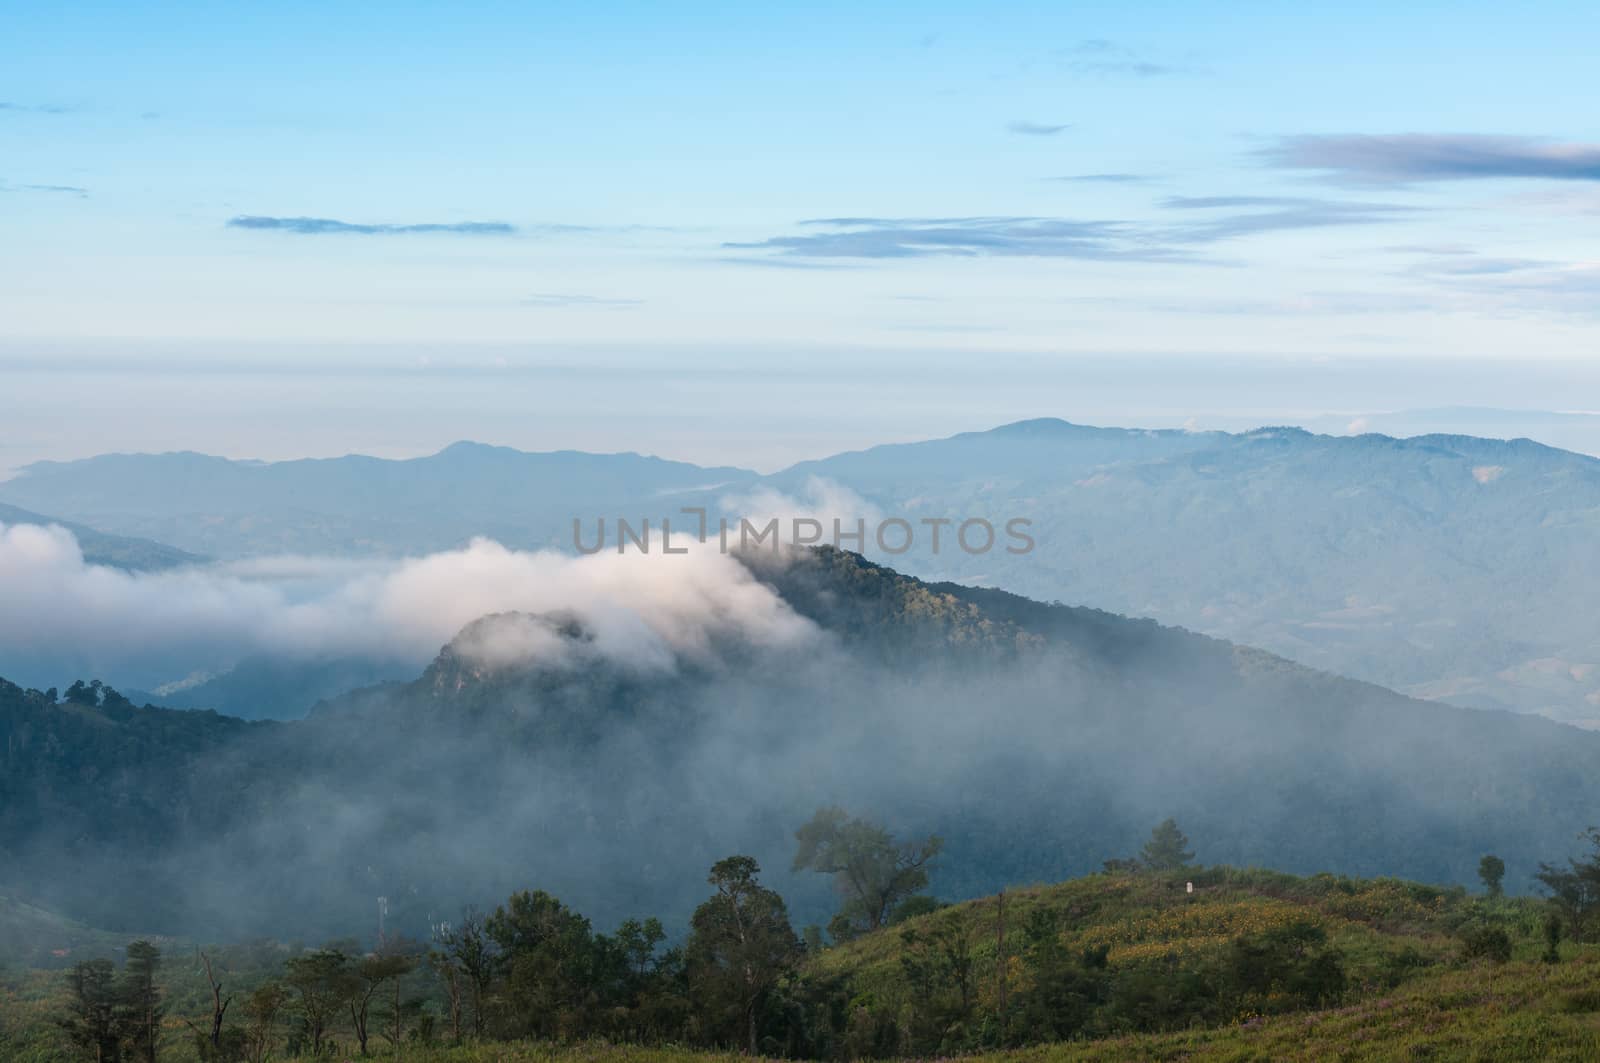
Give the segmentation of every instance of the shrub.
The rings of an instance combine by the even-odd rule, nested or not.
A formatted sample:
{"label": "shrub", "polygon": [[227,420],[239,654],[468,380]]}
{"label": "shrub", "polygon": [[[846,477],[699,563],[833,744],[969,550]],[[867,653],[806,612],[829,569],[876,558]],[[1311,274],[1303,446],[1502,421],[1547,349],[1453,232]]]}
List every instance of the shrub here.
{"label": "shrub", "polygon": [[1512,944],[1510,937],[1504,930],[1497,927],[1479,927],[1469,932],[1464,939],[1463,948],[1463,958],[1467,960],[1484,959],[1496,964],[1503,964],[1511,960]]}

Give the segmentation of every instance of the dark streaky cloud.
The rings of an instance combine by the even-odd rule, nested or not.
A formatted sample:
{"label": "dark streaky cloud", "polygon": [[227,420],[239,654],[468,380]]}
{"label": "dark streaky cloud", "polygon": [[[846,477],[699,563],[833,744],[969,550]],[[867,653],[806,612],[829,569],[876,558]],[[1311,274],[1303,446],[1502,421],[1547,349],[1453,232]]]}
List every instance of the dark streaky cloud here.
{"label": "dark streaky cloud", "polygon": [[1193,247],[1273,231],[1402,221],[1418,209],[1394,204],[1267,196],[1218,196],[1214,197],[1171,197],[1160,205],[1175,210],[1220,211],[1218,215],[1180,225],[1138,224],[1117,220],[1019,216],[984,216],[929,218],[842,217],[804,220],[798,224],[811,231],[744,243],[724,243],[726,249],[775,252],[778,257],[745,259],[752,264],[771,264],[787,257],[894,259],[942,256],[963,257],[1042,257],[1121,261],[1201,262]]}
{"label": "dark streaky cloud", "polygon": [[303,217],[282,217],[242,215],[230,219],[225,225],[230,228],[278,231],[309,235],[337,234],[382,235],[444,233],[470,235],[512,235],[518,232],[517,227],[506,222],[477,222],[398,224],[372,224],[347,222],[334,219]]}
{"label": "dark streaky cloud", "polygon": [[1350,180],[1386,183],[1504,178],[1541,178],[1565,180],[1600,180],[1600,144],[1556,141],[1528,136],[1403,134],[1397,135],[1312,135],[1288,137],[1260,153],[1272,164],[1286,168],[1323,170]]}
{"label": "dark streaky cloud", "polygon": [[55,115],[69,114],[75,112],[77,108],[58,105],[34,105],[22,104],[10,101],[0,101],[0,111]]}
{"label": "dark streaky cloud", "polygon": [[73,195],[82,198],[86,198],[89,190],[80,186],[55,184],[34,184],[8,185],[0,180],[0,192],[15,191],[53,193]]}
{"label": "dark streaky cloud", "polygon": [[1053,136],[1071,128],[1070,124],[1046,124],[1020,120],[1008,123],[1006,130],[1014,134],[1036,136]]}
{"label": "dark streaky cloud", "polygon": [[850,217],[804,220],[801,225],[826,231],[774,237],[759,242],[723,244],[730,249],[775,251],[790,256],[890,259],[939,256],[1044,257],[1099,259],[1169,259],[1183,257],[1171,248],[1143,245],[1137,231],[1117,221],[1001,216],[993,217],[909,218],[872,218]]}

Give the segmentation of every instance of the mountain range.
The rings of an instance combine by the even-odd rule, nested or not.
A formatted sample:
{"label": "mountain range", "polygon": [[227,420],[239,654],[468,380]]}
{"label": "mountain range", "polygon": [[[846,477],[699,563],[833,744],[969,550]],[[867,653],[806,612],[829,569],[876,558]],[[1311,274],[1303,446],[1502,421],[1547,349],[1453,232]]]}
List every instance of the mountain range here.
{"label": "mountain range", "polygon": [[[461,441],[425,458],[394,460],[360,456],[275,462],[236,461],[194,453],[104,455],[79,461],[34,463],[0,486],[4,499],[119,533],[142,535],[225,559],[284,553],[395,556],[447,548],[479,534],[524,547],[561,547],[570,542],[570,521],[596,508],[638,504],[666,492],[694,490],[754,478],[748,470],[704,467],[632,454],[593,454],[574,451],[531,453]],[[41,499],[53,499],[55,506],[36,506]]]}
{"label": "mountain range", "polygon": [[1254,645],[1306,664],[1456,705],[1534,712],[1585,726],[1600,726],[1600,614],[1590,604],[1600,579],[1600,460],[1530,442],[1455,436],[1324,436],[1289,427],[1236,433],[1109,429],[1039,419],[929,442],[883,446],[804,463],[765,477],[739,468],[707,468],[635,455],[533,454],[463,442],[430,457],[398,462],[361,457],[270,463],[242,462],[191,454],[111,455],[77,462],[36,464],[0,486],[0,498],[121,535],[146,536],[223,559],[282,553],[393,557],[449,548],[482,534],[514,547],[573,550],[573,519],[678,519],[683,505],[737,511],[756,505],[804,514],[845,505],[903,519],[1029,519],[1037,547],[1025,555],[917,548],[891,558],[867,543],[866,553],[920,577],[1000,587],[1040,599],[1088,604]]}

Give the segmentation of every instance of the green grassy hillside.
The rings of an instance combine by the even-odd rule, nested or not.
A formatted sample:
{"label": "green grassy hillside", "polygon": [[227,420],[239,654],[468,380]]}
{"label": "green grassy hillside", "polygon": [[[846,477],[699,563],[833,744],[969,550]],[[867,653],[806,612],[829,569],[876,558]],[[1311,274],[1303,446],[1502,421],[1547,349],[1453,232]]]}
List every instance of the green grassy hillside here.
{"label": "green grassy hillside", "polygon": [[[982,1060],[1039,1060],[1593,1059],[1600,1058],[1600,949],[1564,943],[1557,965],[1543,961],[1545,903],[1528,898],[1494,900],[1394,879],[1359,880],[1323,875],[1303,878],[1265,871],[1216,868],[1167,876],[1094,875],[1064,883],[1009,891],[1005,896],[1007,989],[1014,1022],[1023,1017],[1034,976],[1026,930],[1029,925],[1055,925],[1067,953],[1104,952],[1113,1009],[1073,1040],[984,1054]],[[1000,983],[1000,900],[990,898],[958,905],[824,952],[813,963],[818,970],[848,976],[862,1009],[903,1016],[915,1009],[916,988],[908,977],[911,942],[932,937],[970,941],[978,977],[976,1009],[985,1021],[998,1021]],[[1247,942],[1260,942],[1297,927],[1321,931],[1327,951],[1339,957],[1346,977],[1343,993],[1317,1006],[1301,1007],[1281,985],[1236,1001],[1231,1014],[1185,1016],[1175,1000],[1199,973],[1216,971]],[[1477,931],[1503,928],[1512,943],[1510,962],[1467,958],[1465,941]],[[1116,1027],[1139,1015],[1172,1028],[1164,1032],[1120,1033]],[[1137,998],[1135,1008],[1114,1007],[1124,992]],[[1191,990],[1205,1008],[1205,989]]]}
{"label": "green grassy hillside", "polygon": [[[1002,899],[992,897],[939,909],[844,944],[813,951],[799,980],[832,987],[847,1014],[834,1058],[971,1054],[985,1060],[1600,1059],[1600,946],[1563,943],[1555,964],[1543,960],[1545,903],[1531,898],[1491,899],[1393,879],[1363,880],[1217,867],[1164,874],[1096,874],[1062,883],[1009,890]],[[62,1007],[66,983],[61,972],[13,967],[0,982],[0,1059],[65,1059],[50,1020]],[[604,1059],[670,1063],[728,1059],[718,1054],[588,1043],[570,1046],[491,1043],[453,1047],[415,1043],[382,1055],[418,1063],[568,1063]],[[206,995],[188,950],[171,943],[166,974],[171,1004],[165,1060],[195,1059],[186,1017],[203,1022]],[[52,932],[85,955],[111,947],[112,936],[54,921],[36,908],[0,903],[0,942],[33,941]],[[263,979],[286,950],[259,945],[222,950],[218,969],[240,991]],[[1467,956],[1466,940],[1485,930],[1503,930],[1512,944],[1509,962]],[[1036,1045],[1042,1024],[1071,1011],[1078,1017],[1068,1040]],[[1334,964],[1342,975],[1332,990],[1303,976]],[[348,1036],[340,1034],[339,1060],[355,1056]],[[959,955],[963,977],[938,958]],[[1253,973],[1243,984],[1231,979],[1240,968]]]}

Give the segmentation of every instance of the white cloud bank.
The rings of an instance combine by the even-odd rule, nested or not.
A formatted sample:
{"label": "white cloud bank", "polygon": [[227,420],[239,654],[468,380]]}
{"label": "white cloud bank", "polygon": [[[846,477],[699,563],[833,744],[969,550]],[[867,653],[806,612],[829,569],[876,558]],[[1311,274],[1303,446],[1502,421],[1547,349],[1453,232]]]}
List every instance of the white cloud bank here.
{"label": "white cloud bank", "polygon": [[[179,677],[199,669],[221,670],[250,653],[307,656],[368,655],[424,663],[473,619],[499,612],[564,612],[576,615],[594,635],[594,650],[640,669],[668,669],[682,656],[705,656],[723,636],[774,648],[817,638],[817,631],[732,558],[707,549],[672,556],[605,553],[587,557],[511,550],[484,538],[462,548],[389,564],[286,557],[137,574],[86,563],[72,534],[56,526],[0,525],[0,675],[23,681],[29,664],[60,660],[81,662],[109,681],[139,684]],[[553,640],[527,640],[530,655],[559,644]],[[495,657],[504,664],[508,648],[498,645]]]}

